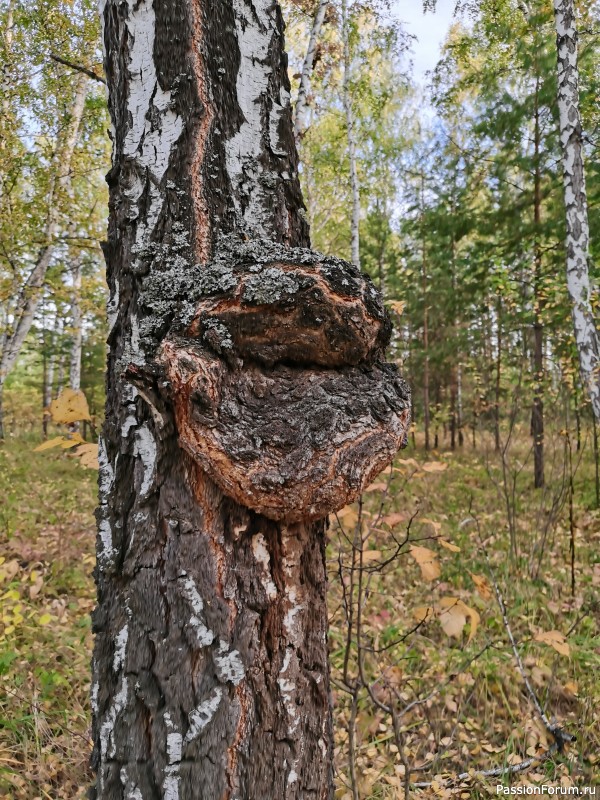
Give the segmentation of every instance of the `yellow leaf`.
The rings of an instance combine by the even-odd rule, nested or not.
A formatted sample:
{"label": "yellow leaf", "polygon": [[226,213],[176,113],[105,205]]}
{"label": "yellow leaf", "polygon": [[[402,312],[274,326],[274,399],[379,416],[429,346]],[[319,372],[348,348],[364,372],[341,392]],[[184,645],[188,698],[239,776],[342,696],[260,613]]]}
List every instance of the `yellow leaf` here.
{"label": "yellow leaf", "polygon": [[67,388],[62,391],[57,399],[52,402],[50,406],[50,410],[53,420],[57,424],[67,424],[83,420],[90,420],[89,410],[86,398],[83,392],[74,390]]}
{"label": "yellow leaf", "polygon": [[463,629],[466,624],[467,620],[466,616],[462,610],[460,601],[454,598],[443,598],[439,605],[441,609],[439,617],[440,624],[446,635],[457,638],[461,637]]}
{"label": "yellow leaf", "polygon": [[396,464],[404,466],[410,466],[415,469],[419,469],[419,463],[413,458],[406,459],[397,459],[395,463]]}
{"label": "yellow leaf", "polygon": [[366,493],[371,492],[375,492],[386,491],[388,487],[386,483],[380,482],[376,482],[369,485],[364,491]]}
{"label": "yellow leaf", "polygon": [[74,454],[80,459],[81,465],[88,468],[95,469],[99,469],[98,456],[98,445],[93,443],[88,443],[78,446]]}
{"label": "yellow leaf", "polygon": [[418,606],[413,611],[413,617],[419,622],[423,622],[432,618],[434,611],[433,607],[429,606]]}
{"label": "yellow leaf", "polygon": [[430,582],[435,580],[440,576],[441,572],[440,566],[435,552],[427,548],[414,545],[411,545],[410,553],[421,569],[422,576],[425,580]]}
{"label": "yellow leaf", "polygon": [[7,563],[4,558],[2,561],[6,563],[1,564],[0,573],[0,581],[8,580],[9,581],[13,579],[17,575],[20,570],[20,566],[17,559],[13,559]]}
{"label": "yellow leaf", "polygon": [[400,316],[402,315],[406,307],[406,301],[392,301],[387,304],[394,312]]}
{"label": "yellow leaf", "polygon": [[77,433],[75,432],[65,439],[63,443],[60,445],[62,449],[67,449],[75,447],[80,444],[84,443],[85,440]]}
{"label": "yellow leaf", "polygon": [[34,452],[39,452],[51,449],[57,447],[62,447],[64,442],[67,441],[64,436],[60,436],[46,441],[34,449]]}
{"label": "yellow leaf", "polygon": [[448,464],[443,462],[435,461],[424,463],[421,467],[425,472],[432,473],[439,473],[443,472],[448,468]]}
{"label": "yellow leaf", "polygon": [[546,632],[540,630],[534,637],[535,641],[541,642],[550,646],[562,655],[569,656],[570,654],[570,647],[564,635],[559,631],[554,630]]}
{"label": "yellow leaf", "polygon": [[39,625],[44,626],[48,624],[52,621],[52,617],[49,613],[45,613],[38,618],[38,621]]}
{"label": "yellow leaf", "polygon": [[399,688],[404,684],[404,675],[403,671],[401,667],[396,665],[397,666],[392,666],[385,671],[385,682],[389,685]]}
{"label": "yellow leaf", "polygon": [[369,562],[380,560],[382,555],[381,551],[375,550],[365,550],[362,554],[362,559],[363,563],[371,563]]}
{"label": "yellow leaf", "polygon": [[440,623],[447,635],[460,638],[464,626],[468,620],[471,628],[467,643],[470,643],[474,637],[480,621],[480,615],[476,610],[466,605],[462,600],[451,597],[443,597],[437,606],[440,611]]}
{"label": "yellow leaf", "polygon": [[358,520],[358,514],[355,508],[349,505],[337,512],[337,516],[340,521],[348,528],[353,528],[357,524]]}
{"label": "yellow leaf", "polygon": [[439,539],[439,544],[446,549],[452,552],[460,552],[461,548],[458,546],[443,539]]}
{"label": "yellow leaf", "polygon": [[483,600],[488,600],[492,595],[492,591],[490,586],[487,580],[484,576],[479,575],[469,572],[470,575],[475,585],[477,591]]}
{"label": "yellow leaf", "polygon": [[408,518],[409,518],[407,514],[402,512],[395,512],[382,517],[382,523],[392,528],[393,528],[400,524],[407,522]]}

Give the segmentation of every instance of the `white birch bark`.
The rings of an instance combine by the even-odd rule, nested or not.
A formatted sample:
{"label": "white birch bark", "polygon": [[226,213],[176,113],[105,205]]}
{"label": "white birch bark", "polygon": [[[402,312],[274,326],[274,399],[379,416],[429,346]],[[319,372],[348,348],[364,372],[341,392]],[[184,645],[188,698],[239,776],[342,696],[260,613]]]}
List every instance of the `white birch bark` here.
{"label": "white birch bark", "polygon": [[356,145],[354,125],[354,119],[350,91],[351,56],[350,54],[348,4],[346,0],[342,0],[342,32],[344,56],[343,89],[343,103],[345,112],[347,128],[348,151],[352,198],[351,237],[351,261],[360,268],[360,191],[357,168],[356,155]]}
{"label": "white birch bark", "polygon": [[567,235],[566,242],[566,265],[568,290],[571,298],[574,330],[583,382],[587,388],[596,420],[600,418],[600,344],[591,302],[592,289],[589,273],[589,225],[585,178],[581,120],[579,106],[578,40],[576,27],[573,0],[554,0],[554,5],[557,39],[557,61],[560,138],[563,158],[564,190]]}
{"label": "white birch bark", "polygon": [[59,319],[57,314],[50,336],[50,343],[48,359],[46,371],[43,402],[44,409],[47,409],[52,401],[53,397],[54,378],[56,359],[56,350],[59,332]]}
{"label": "white birch bark", "polygon": [[72,316],[72,327],[73,331],[70,363],[69,378],[70,388],[77,391],[81,388],[81,367],[82,345],[82,325],[81,292],[82,279],[81,260],[77,257],[73,269]]}
{"label": "white birch bark", "polygon": [[50,194],[48,216],[44,232],[44,242],[35,264],[23,286],[14,313],[12,332],[6,335],[0,361],[0,387],[2,386],[15,363],[29,331],[40,299],[42,286],[55,249],[55,239],[58,232],[59,220],[59,208],[56,199],[57,190],[64,190],[69,187],[71,164],[77,140],[84,108],[89,78],[82,74],[78,78],[75,96],[64,140],[58,144],[55,158],[56,178]]}
{"label": "white birch bark", "polygon": [[307,118],[311,85],[311,77],[314,65],[317,44],[330,0],[320,0],[313,22],[303,66],[295,109],[294,134],[297,141],[301,138],[306,131],[308,126]]}
{"label": "white birch bark", "polygon": [[[6,54],[10,54],[13,40],[14,14],[14,4],[13,0],[9,0],[7,11],[4,34]],[[6,63],[2,71],[2,76],[0,80],[2,103],[2,108],[3,116],[6,117],[9,110],[10,71]],[[0,149],[4,149],[5,143],[2,139],[0,142]],[[0,188],[2,177],[0,174]]]}

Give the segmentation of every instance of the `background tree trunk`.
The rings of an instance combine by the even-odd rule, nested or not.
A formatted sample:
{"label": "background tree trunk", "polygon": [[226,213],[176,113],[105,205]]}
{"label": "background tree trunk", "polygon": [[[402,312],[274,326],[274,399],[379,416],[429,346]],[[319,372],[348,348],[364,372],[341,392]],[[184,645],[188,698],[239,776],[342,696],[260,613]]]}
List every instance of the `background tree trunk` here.
{"label": "background tree trunk", "polygon": [[543,399],[544,377],[544,360],[543,356],[544,330],[542,315],[543,306],[542,289],[541,214],[542,199],[541,187],[540,140],[539,89],[539,77],[535,89],[534,134],[534,238],[533,311],[534,318],[533,325],[534,343],[533,352],[534,392],[531,422],[531,432],[533,440],[534,466],[534,488],[542,488],[545,483],[544,444],[544,408]]}
{"label": "background tree trunk", "polygon": [[[73,280],[71,310],[71,324],[72,328],[70,362],[69,367],[69,385],[72,390],[79,391],[81,387],[82,350],[83,342],[82,316],[81,299],[82,273],[81,255],[76,255],[73,262],[72,275]],[[80,422],[74,422],[71,427],[71,431],[80,431]]]}
{"label": "background tree trunk", "polygon": [[429,322],[427,258],[424,223],[425,203],[425,190],[424,175],[421,174],[420,196],[421,200],[421,244],[422,248],[421,259],[421,272],[423,303],[423,349],[424,353],[423,386],[424,442],[426,451],[430,450],[430,374],[429,351]]}
{"label": "background tree trunk", "polygon": [[57,341],[58,321],[58,315],[56,314],[54,322],[53,329],[50,331],[49,342],[44,344],[43,396],[42,401],[42,407],[43,419],[42,424],[43,438],[47,439],[48,427],[51,418],[49,408],[53,398],[54,374],[54,370],[56,358],[56,354],[55,350]]}
{"label": "background tree trunk", "polygon": [[307,116],[308,112],[311,83],[311,77],[314,65],[318,41],[329,4],[329,0],[319,0],[312,27],[303,64],[298,95],[295,108],[294,119],[294,134],[298,141],[308,128]]}
{"label": "background tree trunk", "polygon": [[554,0],[554,6],[557,36],[558,103],[559,108],[560,136],[563,158],[567,238],[566,242],[567,260],[567,284],[573,307],[572,314],[583,382],[589,393],[595,418],[600,421],[600,343],[591,302],[591,286],[589,272],[589,225],[584,162],[581,119],[579,108],[578,38],[576,27],[573,0]]}
{"label": "background tree trunk", "polygon": [[352,201],[351,228],[351,261],[360,268],[360,189],[358,175],[356,152],[355,124],[350,87],[351,67],[350,36],[350,24],[347,0],[342,0],[342,32],[344,59],[343,84],[343,103],[346,117],[347,135]]}
{"label": "background tree trunk", "polygon": [[[330,695],[328,669],[324,522],[276,522],[237,503],[208,477],[205,456],[194,450],[190,429],[209,412],[217,379],[226,384],[232,369],[234,390],[254,379],[271,425],[261,437],[249,427],[238,437],[248,442],[239,459],[267,458],[272,438],[288,436],[295,423],[291,409],[288,426],[276,417],[289,398],[281,384],[301,373],[300,367],[264,363],[264,346],[240,361],[235,347],[250,346],[260,318],[234,343],[228,328],[216,320],[195,316],[196,333],[191,338],[192,298],[233,288],[240,273],[257,304],[274,302],[299,286],[280,268],[264,268],[276,256],[311,264],[308,250],[285,250],[310,243],[298,179],[281,11],[273,0],[225,0],[211,4],[188,0],[106,0],[102,7],[105,65],[114,131],[113,166],[109,174],[110,218],[105,252],[111,297],[106,421],[100,446],[100,493],[93,691],[94,765],[98,773],[96,797],[183,800],[253,800],[257,797],[326,800],[333,791]],[[286,481],[276,467],[264,479],[274,498],[287,503]],[[243,407],[233,396],[217,407],[236,425]],[[228,437],[228,425],[203,428],[198,447],[216,432]],[[336,376],[332,369],[310,372],[322,385]],[[229,477],[224,464],[211,473],[221,487]],[[322,408],[314,435],[331,415]],[[275,391],[278,411],[271,413],[267,400]]]}

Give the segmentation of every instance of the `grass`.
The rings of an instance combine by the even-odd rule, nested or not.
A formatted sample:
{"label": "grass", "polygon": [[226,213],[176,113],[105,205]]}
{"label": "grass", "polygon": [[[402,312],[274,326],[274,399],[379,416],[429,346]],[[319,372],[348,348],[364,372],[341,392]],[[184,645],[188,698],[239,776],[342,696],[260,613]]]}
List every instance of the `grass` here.
{"label": "grass", "polygon": [[[356,525],[361,523],[366,556],[362,604],[361,654],[363,670],[375,700],[387,705],[392,697],[400,709],[418,699],[422,701],[402,717],[401,754],[391,721],[362,685],[358,691],[354,758],[360,800],[389,800],[403,797],[405,760],[415,781],[435,781],[421,796],[489,798],[498,782],[510,783],[509,778],[478,779],[447,789],[447,777],[464,771],[509,765],[548,748],[552,740],[537,719],[509,645],[491,584],[494,579],[505,597],[509,620],[529,677],[549,716],[578,737],[569,751],[513,778],[513,782],[592,785],[598,772],[600,687],[600,617],[597,597],[600,584],[600,514],[593,506],[593,469],[586,453],[575,480],[576,594],[571,596],[568,514],[565,505],[548,532],[538,578],[528,577],[532,546],[540,542],[546,518],[526,468],[518,485],[517,558],[511,561],[504,503],[489,474],[498,468],[493,454],[466,448],[462,453],[407,451],[393,472],[366,494],[360,522],[357,505],[341,518],[347,539],[335,521],[330,529],[331,663],[335,689],[336,798],[350,800],[348,758],[351,703],[343,673],[347,629],[338,563],[350,564]],[[89,781],[89,670],[91,639],[89,616],[94,603],[93,566],[96,475],[62,452],[34,453],[35,436],[13,439],[0,446],[0,595],[3,599],[0,632],[0,796],[17,800],[83,798]],[[456,597],[481,617],[476,629],[468,622],[451,636],[445,631],[438,616],[428,620],[406,638],[419,607],[436,605],[443,597]],[[432,550],[440,575],[429,580],[408,549],[411,542]],[[382,571],[378,566],[404,537],[407,523],[389,516],[394,513],[409,516],[418,511],[410,527],[410,540]],[[570,651],[566,656],[535,637],[541,631],[562,631]],[[348,683],[358,677],[356,629],[350,643]],[[512,458],[525,458],[527,439],[521,436]],[[442,464],[443,471],[427,472],[422,465],[428,462]],[[543,501],[548,509],[556,484],[551,482]],[[359,591],[342,568],[346,591]],[[385,522],[377,519],[383,496]],[[473,574],[486,580],[478,590]],[[442,537],[454,550],[439,544]]]}
{"label": "grass", "polygon": [[93,570],[95,533],[93,523],[96,473],[83,469],[65,455],[31,452],[37,443],[34,437],[9,441],[0,446],[0,496],[6,499],[0,512],[0,596],[3,600],[0,640],[0,798],[83,798],[89,781],[89,667],[91,647],[90,613],[94,604]]}

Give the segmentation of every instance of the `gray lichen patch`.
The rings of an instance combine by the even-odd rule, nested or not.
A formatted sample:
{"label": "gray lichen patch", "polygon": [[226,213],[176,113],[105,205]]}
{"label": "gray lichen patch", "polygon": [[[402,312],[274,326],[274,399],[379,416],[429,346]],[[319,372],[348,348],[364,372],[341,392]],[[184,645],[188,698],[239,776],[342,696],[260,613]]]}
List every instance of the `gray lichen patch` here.
{"label": "gray lichen patch", "polygon": [[248,278],[245,282],[242,294],[243,301],[260,305],[268,305],[279,301],[286,295],[293,295],[298,292],[300,286],[299,282],[282,270],[274,267],[262,271],[259,275],[254,275]]}
{"label": "gray lichen patch", "polygon": [[[380,296],[368,276],[364,275],[352,264],[305,249],[290,248],[264,241],[243,242],[226,239],[213,262],[204,267],[195,286],[195,294],[186,300],[185,311],[178,320],[180,334],[198,338],[209,345],[212,339],[206,337],[207,323],[211,320],[226,328],[233,343],[233,349],[240,357],[271,365],[281,362],[318,365],[332,368],[369,362],[382,357],[391,335],[391,323]],[[214,351],[221,354],[223,347],[217,340]],[[187,312],[194,304],[194,297],[198,298],[191,317]]]}
{"label": "gray lichen patch", "polygon": [[203,340],[212,350],[220,354],[232,353],[234,348],[234,343],[229,330],[225,325],[214,319],[209,319],[204,322],[204,331]]}
{"label": "gray lichen patch", "polygon": [[[228,300],[235,298],[240,307],[272,308],[286,314],[296,305],[301,311],[302,320],[293,321],[313,328],[326,327],[328,314],[322,311],[331,304],[325,295],[358,303],[379,328],[377,347],[382,351],[389,340],[391,325],[378,292],[369,278],[348,262],[303,248],[291,248],[266,240],[243,241],[231,235],[220,240],[214,257],[209,264],[194,264],[188,233],[180,223],[175,222],[161,243],[150,242],[136,253],[136,268],[134,272],[139,282],[138,307],[140,348],[148,357],[152,357],[168,334],[183,333],[197,320],[197,334],[218,353],[231,352],[235,334],[229,320],[220,318],[208,324],[206,319],[199,320],[199,307],[209,298]],[[339,307],[337,314],[342,328],[356,326],[357,317],[350,308]],[[276,360],[280,356],[267,354],[266,361]],[[246,336],[248,332],[244,327],[240,334]]]}

